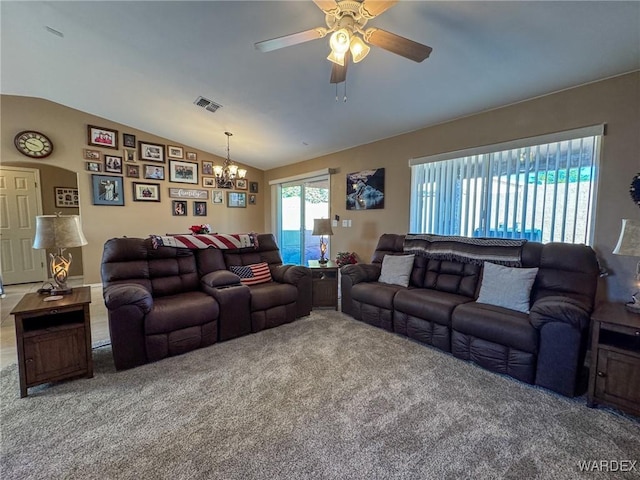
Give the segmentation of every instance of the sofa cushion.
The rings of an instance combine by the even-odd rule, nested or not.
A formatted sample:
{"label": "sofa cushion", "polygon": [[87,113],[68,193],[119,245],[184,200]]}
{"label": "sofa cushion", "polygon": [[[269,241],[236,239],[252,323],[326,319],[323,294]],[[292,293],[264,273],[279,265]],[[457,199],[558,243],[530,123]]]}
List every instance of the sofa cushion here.
{"label": "sofa cushion", "polygon": [[398,285],[405,287],[408,286],[411,273],[413,266],[415,255],[411,254],[412,255],[386,255],[382,261],[381,272],[378,281],[384,283]]}
{"label": "sofa cushion", "polygon": [[251,286],[251,312],[255,312],[289,304],[296,302],[298,295],[298,291],[296,287],[290,284],[284,284],[273,282],[263,283]]}
{"label": "sofa cushion", "polygon": [[376,282],[366,282],[354,285],[351,290],[351,295],[353,300],[369,305],[389,310],[393,310],[393,300],[396,293],[405,288],[398,285],[394,285]]}
{"label": "sofa cushion", "polygon": [[454,308],[460,304],[472,301],[472,298],[460,295],[428,289],[409,289],[398,291],[393,301],[395,310],[419,318],[435,322],[442,325],[451,326],[451,314]]}
{"label": "sofa cushion", "polygon": [[145,334],[151,334],[166,333],[185,328],[204,324],[219,318],[219,306],[215,299],[206,293],[198,291],[192,291],[179,294],[155,298],[152,309],[145,318]]}
{"label": "sofa cushion", "polygon": [[517,268],[507,267],[489,262],[485,262],[484,267],[479,295],[477,301],[479,303],[494,305],[503,307],[525,313],[529,313],[530,305],[531,290],[536,278],[538,272],[538,268]]}
{"label": "sofa cushion", "polygon": [[453,312],[451,325],[453,330],[484,340],[531,353],[538,353],[538,331],[530,324],[528,315],[523,313],[497,306],[472,302],[459,305]]}
{"label": "sofa cushion", "polygon": [[230,266],[229,268],[231,272],[239,276],[241,283],[249,286],[272,281],[269,265],[265,262],[243,266]]}

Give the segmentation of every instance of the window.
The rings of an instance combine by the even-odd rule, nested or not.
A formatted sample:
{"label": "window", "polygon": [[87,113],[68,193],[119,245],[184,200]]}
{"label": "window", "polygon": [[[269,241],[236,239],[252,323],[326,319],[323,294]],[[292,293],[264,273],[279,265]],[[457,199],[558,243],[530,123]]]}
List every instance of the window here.
{"label": "window", "polygon": [[481,237],[520,238],[547,243],[553,241],[590,244],[592,239],[594,203],[600,139],[603,132],[603,125],[563,133],[419,159],[411,160],[412,181],[410,232]]}

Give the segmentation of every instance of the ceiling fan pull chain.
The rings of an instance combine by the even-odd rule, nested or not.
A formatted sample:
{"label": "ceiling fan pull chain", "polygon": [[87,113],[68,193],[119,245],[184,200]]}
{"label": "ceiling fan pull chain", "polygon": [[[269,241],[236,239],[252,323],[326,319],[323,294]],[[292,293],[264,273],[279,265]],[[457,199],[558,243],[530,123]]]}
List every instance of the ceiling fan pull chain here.
{"label": "ceiling fan pull chain", "polygon": [[336,82],[335,86],[336,90],[336,94],[335,98],[336,104],[338,101],[338,85]]}
{"label": "ceiling fan pull chain", "polygon": [[345,78],[344,87],[344,93],[343,102],[347,103],[347,82]]}

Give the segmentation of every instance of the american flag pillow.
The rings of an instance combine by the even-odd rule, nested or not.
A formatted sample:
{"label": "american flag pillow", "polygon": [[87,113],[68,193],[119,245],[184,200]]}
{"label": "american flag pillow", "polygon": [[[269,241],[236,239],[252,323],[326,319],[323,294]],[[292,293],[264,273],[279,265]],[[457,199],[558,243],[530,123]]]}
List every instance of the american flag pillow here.
{"label": "american flag pillow", "polygon": [[269,265],[265,262],[261,263],[243,266],[230,266],[230,271],[240,277],[242,284],[248,285],[252,285],[269,282],[272,280],[270,272]]}

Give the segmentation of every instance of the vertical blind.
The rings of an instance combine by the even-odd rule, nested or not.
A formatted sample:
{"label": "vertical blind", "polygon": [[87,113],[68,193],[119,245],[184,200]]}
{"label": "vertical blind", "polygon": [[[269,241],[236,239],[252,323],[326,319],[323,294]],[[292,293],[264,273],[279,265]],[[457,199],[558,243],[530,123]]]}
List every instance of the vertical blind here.
{"label": "vertical blind", "polygon": [[[555,142],[537,143],[541,138],[522,141],[514,148],[515,143],[498,145],[470,151],[464,151],[462,155],[451,158],[423,163],[418,160],[411,160],[412,184],[410,219],[410,231],[414,233],[427,233],[478,237],[524,238],[534,241],[547,242],[554,241],[591,244],[599,146],[603,126],[562,133]],[[572,133],[579,136],[570,139]]]}

